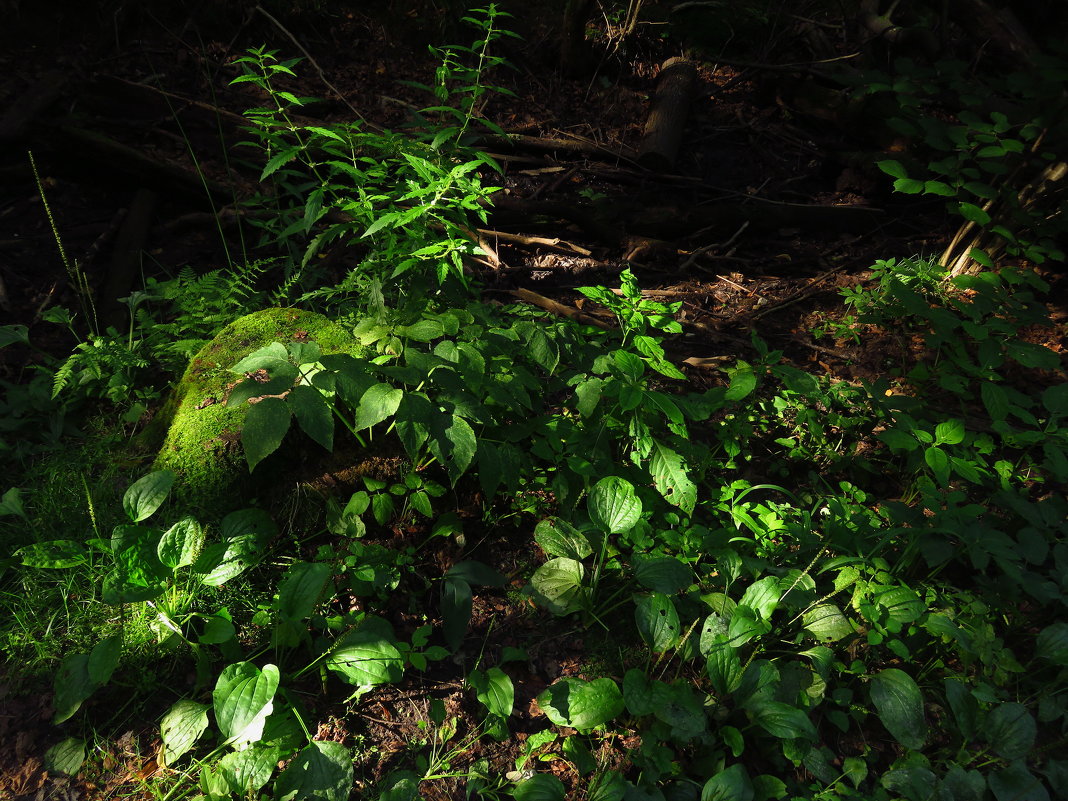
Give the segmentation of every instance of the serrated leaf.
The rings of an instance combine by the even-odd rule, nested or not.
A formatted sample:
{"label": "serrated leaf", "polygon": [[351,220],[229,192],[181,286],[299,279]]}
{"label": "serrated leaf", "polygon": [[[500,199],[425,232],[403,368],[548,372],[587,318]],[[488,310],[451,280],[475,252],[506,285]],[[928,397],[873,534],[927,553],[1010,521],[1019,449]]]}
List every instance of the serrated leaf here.
{"label": "serrated leaf", "polygon": [[250,473],[265,458],[279,448],[290,426],[291,412],[286,403],[278,398],[266,398],[251,406],[246,415],[241,435],[241,440]]}
{"label": "serrated leaf", "polygon": [[265,665],[262,670],[250,662],[239,662],[227,666],[220,675],[212,695],[216,722],[222,737],[230,744],[236,746],[246,743],[254,743],[260,739],[266,719],[273,711],[273,699],[278,687],[280,675],[277,667],[271,664]]}
{"label": "serrated leaf", "polygon": [[162,756],[162,764],[167,767],[171,767],[186,753],[191,749],[207,728],[208,724],[207,705],[184,699],[175,703],[166,714],[161,722]]}
{"label": "serrated leaf", "polygon": [[894,738],[908,749],[921,750],[926,741],[927,725],[924,717],[923,700],[921,692],[913,679],[907,674],[897,668],[889,668],[878,672],[871,678],[870,689],[871,697],[882,723]]}
{"label": "serrated leaf", "polygon": [[344,681],[360,687],[367,687],[399,680],[403,673],[403,658],[395,645],[378,632],[370,630],[359,630],[343,638],[341,646],[334,649],[326,661],[327,667],[339,674]]}
{"label": "serrated leaf", "polygon": [[290,566],[279,586],[276,607],[280,617],[285,620],[297,622],[311,617],[317,605],[325,597],[332,571],[330,565],[322,563],[311,563],[297,562]]}
{"label": "serrated leaf", "polygon": [[924,191],[925,185],[924,181],[905,177],[895,180],[893,186],[895,191],[907,194],[918,194]]}
{"label": "serrated leaf", "polygon": [[405,394],[402,390],[385,383],[379,383],[370,387],[362,396],[355,414],[353,425],[356,430],[368,429],[395,415]]}
{"label": "serrated leaf", "polygon": [[453,487],[471,464],[478,447],[476,435],[468,422],[461,416],[454,414],[447,418],[447,426],[435,426],[429,448],[431,452],[445,468],[451,482]]}
{"label": "serrated leaf", "polygon": [[568,522],[560,518],[550,517],[539,522],[535,528],[534,539],[547,555],[555,557],[565,557],[576,560],[580,560],[592,554],[592,548],[586,536]]}
{"label": "serrated leaf", "polygon": [[725,401],[740,401],[752,393],[756,388],[758,382],[756,374],[751,367],[740,362],[740,366],[730,371],[730,383],[724,395]]}
{"label": "serrated leaf", "polygon": [[591,491],[587,506],[592,521],[607,534],[616,534],[626,532],[636,524],[642,512],[642,504],[635,494],[633,485],[624,479],[612,475],[598,481]]}
{"label": "serrated leaf", "polygon": [[537,697],[538,704],[554,724],[582,730],[590,730],[611,720],[624,710],[624,701],[620,689],[612,679],[604,677],[589,682],[573,677],[566,677],[556,681]]}
{"label": "serrated leaf", "polygon": [[137,523],[146,519],[154,513],[166,499],[175,480],[175,473],[169,470],[159,470],[151,473],[143,477],[128,488],[123,498],[123,507],[132,522]]}
{"label": "serrated leaf", "polygon": [[640,635],[653,652],[660,653],[675,646],[680,636],[680,619],[674,604],[669,596],[656,592],[637,598],[635,606],[635,621]]}
{"label": "serrated leaf", "polygon": [[162,535],[157,546],[157,555],[161,563],[170,569],[174,570],[194,564],[203,546],[205,538],[203,529],[194,517],[186,516],[174,524]]}
{"label": "serrated leaf", "polygon": [[347,801],[352,791],[354,775],[351,752],[339,743],[331,741],[314,741],[299,752],[275,782],[273,788],[276,801]]}
{"label": "serrated leaf", "polygon": [[562,556],[548,561],[536,570],[531,580],[533,600],[556,615],[564,615],[584,607],[585,595],[582,583],[584,576],[584,566],[579,562]]}
{"label": "serrated leaf", "polygon": [[991,221],[990,214],[977,205],[965,202],[959,203],[959,213],[967,220],[982,226],[988,225]]}
{"label": "serrated leaf", "polygon": [[326,450],[333,451],[334,415],[329,403],[318,390],[309,385],[295,386],[289,393],[286,400],[301,430]]}

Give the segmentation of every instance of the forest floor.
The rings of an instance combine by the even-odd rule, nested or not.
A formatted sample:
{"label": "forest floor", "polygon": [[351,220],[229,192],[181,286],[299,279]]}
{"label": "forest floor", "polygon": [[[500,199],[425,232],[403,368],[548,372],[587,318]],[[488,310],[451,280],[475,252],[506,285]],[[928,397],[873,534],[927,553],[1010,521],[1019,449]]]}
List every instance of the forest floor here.
{"label": "forest floor", "polygon": [[[806,21],[800,8],[719,44],[723,58],[703,57],[677,161],[665,169],[646,169],[635,158],[661,64],[680,50],[651,23],[626,37],[606,19],[591,18],[589,61],[575,78],[562,76],[556,66],[556,2],[527,0],[508,24],[522,36],[501,53],[516,67],[489,76],[515,95],[493,95],[483,113],[507,132],[559,144],[484,147],[502,166],[505,202],[480,234],[493,257],[469,266],[485,297],[512,301],[518,288],[595,315],[599,312],[574,289],[591,285],[618,286],[618,272],[629,264],[648,298],[679,304],[684,333],[666,345],[697,386],[715,384],[718,357],[751,358],[755,334],[797,368],[851,383],[877,379],[923,344],[895,331],[858,331],[856,337],[815,336],[814,331],[843,318],[842,288],[863,285],[877,259],[938,255],[957,227],[939,199],[898,196],[873,162],[906,146],[871,121],[848,126],[801,98],[803,80],[780,65],[814,62],[812,30],[838,55],[848,55],[855,44],[836,18]],[[232,62],[249,48],[265,44],[287,58],[309,53],[286,88],[299,96],[324,98],[304,111],[320,122],[351,119],[353,108],[374,125],[398,129],[433,98],[406,82],[430,83],[440,60],[426,46],[469,41],[473,33],[448,18],[444,3],[376,3],[270,17],[245,4],[200,4],[201,17],[120,7],[111,18],[88,8],[47,22],[24,2],[18,26],[8,27],[0,60],[0,109],[43,103],[0,153],[0,316],[29,328],[31,341],[55,357],[77,344],[66,330],[41,319],[50,306],[77,307],[77,296],[55,246],[57,233],[121,331],[126,323],[110,302],[143,287],[146,278],[219,269],[231,259],[263,258],[239,205],[256,190],[259,151],[241,146],[240,114],[263,99],[251,85],[228,85],[238,73]],[[0,667],[0,798],[150,798],[144,782],[156,772],[157,709],[119,717],[95,774],[50,781],[41,767],[43,750],[55,741],[47,678],[22,676],[17,664]],[[610,641],[562,622],[549,640],[542,636],[525,673],[515,675],[518,738],[500,745],[501,753],[470,753],[509,765],[538,714],[533,698],[559,675],[573,675]],[[379,744],[366,772],[379,778],[422,732],[418,694],[402,684],[376,695],[359,736]],[[521,646],[541,624],[502,594],[476,596],[472,624],[490,650]],[[488,564],[514,577],[530,562],[521,540],[502,537],[479,548]],[[472,714],[459,684],[444,670],[424,677],[451,714]],[[38,357],[26,347],[0,349],[0,376],[15,381]],[[865,209],[871,213],[794,218],[777,211],[797,205]],[[1065,321],[1065,277],[1046,273],[1053,322]],[[341,706],[322,717],[324,739],[351,739]],[[123,244],[124,222],[138,209],[150,217],[140,241]],[[695,209],[755,206],[768,214],[725,214],[697,225]],[[1063,353],[1058,327],[1035,333],[1035,340]],[[136,248],[135,268],[123,268],[122,247]],[[427,561],[453,559],[443,544]],[[37,185],[26,151],[32,149],[41,183]],[[41,198],[46,197],[58,231],[50,227]],[[398,606],[398,625],[410,613]]]}

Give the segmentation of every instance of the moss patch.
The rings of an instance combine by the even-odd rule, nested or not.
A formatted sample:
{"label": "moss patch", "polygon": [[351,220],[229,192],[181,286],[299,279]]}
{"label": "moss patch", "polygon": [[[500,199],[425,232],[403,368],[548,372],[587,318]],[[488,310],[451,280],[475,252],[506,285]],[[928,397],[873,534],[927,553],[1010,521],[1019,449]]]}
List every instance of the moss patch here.
{"label": "moss patch", "polygon": [[[345,352],[360,355],[363,351],[351,334],[329,319],[316,313],[294,309],[273,308],[246,315],[227,326],[191,360],[180,382],[158,417],[166,432],[153,469],[170,469],[177,473],[176,494],[187,511],[204,519],[247,504],[256,487],[248,473],[240,443],[240,437],[247,405],[228,407],[226,402],[230,389],[242,378],[228,370],[248,354],[273,342],[316,342],[324,354]],[[270,463],[263,463],[256,470],[257,485],[272,472]]]}

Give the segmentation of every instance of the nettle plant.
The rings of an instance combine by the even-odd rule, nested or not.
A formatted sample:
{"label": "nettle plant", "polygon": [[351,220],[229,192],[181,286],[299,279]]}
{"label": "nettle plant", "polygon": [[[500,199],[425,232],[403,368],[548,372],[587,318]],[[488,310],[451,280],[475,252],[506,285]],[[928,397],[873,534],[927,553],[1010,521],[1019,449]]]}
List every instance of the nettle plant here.
{"label": "nettle plant", "polygon": [[[493,4],[464,19],[478,28],[483,36],[470,47],[458,46],[437,51],[443,59],[434,93],[441,103],[421,113],[451,117],[451,123],[402,133],[371,129],[361,121],[323,126],[300,125],[292,117],[307,101],[275,85],[279,78],[292,74],[298,59],[279,61],[274,51],[258,48],[236,61],[244,73],[231,83],[252,83],[263,91],[273,106],[245,111],[257,146],[269,157],[259,179],[274,185],[274,192],[253,198],[250,204],[272,210],[267,218],[258,222],[265,232],[264,244],[281,245],[290,251],[284,286],[277,293],[281,300],[297,295],[332,302],[351,301],[369,294],[389,300],[421,303],[427,280],[442,288],[465,286],[464,258],[480,251],[470,232],[476,221],[486,222],[488,197],[498,188],[483,185],[479,170],[501,171],[492,158],[470,147],[465,134],[473,124],[493,126],[478,116],[488,94],[506,90],[484,83],[488,70],[505,62],[488,50],[494,41],[512,32],[500,30],[496,19],[507,16]],[[344,242],[358,253],[357,264],[338,282],[318,273],[314,258],[325,247]],[[465,67],[458,58],[464,53],[477,57],[477,64]]]}

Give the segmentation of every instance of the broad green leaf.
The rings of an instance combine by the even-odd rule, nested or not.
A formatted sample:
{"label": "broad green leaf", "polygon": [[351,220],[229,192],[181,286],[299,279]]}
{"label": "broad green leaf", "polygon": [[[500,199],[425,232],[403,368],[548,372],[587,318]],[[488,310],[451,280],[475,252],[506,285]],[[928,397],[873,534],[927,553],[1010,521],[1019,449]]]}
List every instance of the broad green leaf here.
{"label": "broad green leaf", "polygon": [[260,740],[266,717],[273,711],[273,699],[278,687],[280,673],[275,665],[268,664],[261,670],[249,661],[228,665],[220,674],[212,695],[216,722],[223,739],[235,746]]}
{"label": "broad green leaf", "polygon": [[90,677],[88,668],[89,654],[73,654],[64,659],[54,678],[54,697],[52,702],[54,710],[53,723],[57,725],[67,720],[75,714],[85,700],[90,697],[97,687]]}
{"label": "broad green leaf", "polygon": [[728,626],[728,641],[731,646],[738,647],[757,637],[764,635],[771,630],[770,622],[760,619],[755,611],[746,606],[738,606],[733,613]]}
{"label": "broad green leaf", "polygon": [[515,801],[565,801],[565,789],[560,779],[553,775],[544,773],[532,776],[517,783],[512,792]]}
{"label": "broad green leaf", "polygon": [[329,594],[328,589],[332,571],[330,565],[322,563],[311,563],[297,562],[290,566],[279,586],[276,607],[280,617],[285,620],[300,621],[310,618],[317,604]]}
{"label": "broad green leaf", "polygon": [[927,464],[931,469],[939,483],[944,486],[949,483],[949,460],[948,456],[944,450],[937,446],[930,446],[924,452],[924,457]]}
{"label": "broad green leaf", "polygon": [[52,746],[45,754],[43,760],[43,768],[51,774],[59,774],[69,776],[76,775],[84,762],[85,758],[85,742],[80,739],[68,737]]}
{"label": "broad green leaf", "polygon": [[157,555],[162,564],[173,570],[194,564],[203,546],[205,538],[203,527],[192,517],[186,516],[174,524],[162,535],[157,546]]}
{"label": "broad green leaf", "polygon": [[110,679],[120,660],[123,639],[121,634],[116,634],[103,639],[92,649],[87,666],[90,681],[99,686],[106,684]]}
{"label": "broad green leaf", "polygon": [[802,738],[815,742],[818,738],[815,728],[803,709],[792,705],[767,699],[759,694],[750,699],[745,706],[746,711],[752,721],[773,736],[782,739]]}
{"label": "broad green leaf", "polygon": [[701,801],[754,801],[754,789],[745,768],[740,764],[735,764],[713,776],[705,783],[701,792]]}
{"label": "broad green leaf", "polygon": [[377,631],[362,629],[343,637],[341,645],[333,650],[326,661],[326,666],[339,674],[344,681],[360,687],[366,687],[398,681],[403,673],[403,658],[394,644]]}
{"label": "broad green leaf", "polygon": [[982,801],[986,795],[987,782],[984,776],[977,770],[966,770],[959,765],[953,764],[939,782],[939,797],[946,797],[952,801]]}
{"label": "broad green leaf", "polygon": [[397,331],[398,335],[419,342],[430,342],[445,335],[444,325],[438,320],[425,319],[408,326],[400,326]]}
{"label": "broad green leaf", "polygon": [[902,626],[917,621],[926,611],[926,605],[913,589],[905,586],[898,586],[879,589],[874,594],[874,600],[877,605],[887,610],[892,630],[899,630]]}
{"label": "broad green leaf", "polygon": [[[1023,760],[1014,762],[1004,769],[992,772],[988,777],[989,788],[997,801],[1050,801],[1050,796],[1042,782],[1028,770]],[[1054,788],[1060,793],[1064,788]]]}
{"label": "broad green leaf", "polygon": [[219,762],[216,769],[228,786],[231,792],[242,798],[248,798],[267,783],[277,767],[281,751],[275,746],[258,744],[250,748],[225,754]]}
{"label": "broad green leaf", "polygon": [[1036,656],[1052,662],[1057,665],[1064,666],[1068,665],[1068,622],[1056,622],[1044,628],[1039,634],[1036,641]]}
{"label": "broad green leaf", "polygon": [[625,705],[632,716],[639,717],[651,714],[655,706],[652,691],[652,682],[643,671],[633,668],[627,671],[624,676],[622,689]]}
{"label": "broad green leaf", "polygon": [[690,478],[688,466],[682,456],[659,441],[654,440],[649,468],[657,490],[668,502],[678,507],[687,514],[692,514],[697,500],[697,487]]}
{"label": "broad green leaf", "polygon": [[272,397],[263,399],[250,407],[246,415],[241,435],[241,440],[250,473],[265,458],[279,448],[289,428],[291,420],[290,409],[282,399]]}
{"label": "broad green leaf", "polygon": [[621,772],[614,770],[602,770],[594,774],[590,779],[586,791],[586,801],[624,801],[627,789],[627,783]]}
{"label": "broad green leaf", "polygon": [[806,611],[802,616],[803,626],[821,642],[835,642],[853,633],[853,628],[839,608],[833,604],[820,604]]}
{"label": "broad green leaf", "polygon": [[269,514],[261,509],[248,508],[240,510],[227,514],[223,519],[220,526],[220,534],[223,540],[228,540],[247,535],[255,535],[260,543],[264,544],[277,533],[277,528]]}
{"label": "broad green leaf", "polygon": [[739,366],[729,371],[730,377],[730,382],[724,396],[726,401],[739,401],[750,395],[757,387],[757,376],[751,367],[743,362],[739,362]]}
{"label": "broad green leaf", "polygon": [[680,619],[674,604],[669,596],[656,592],[640,597],[636,600],[635,611],[635,621],[640,635],[653,652],[661,653],[675,646],[680,636]]}
{"label": "broad green leaf", "polygon": [[675,557],[660,557],[641,560],[637,564],[635,570],[635,579],[644,587],[653,591],[670,595],[680,591],[689,586],[693,580],[693,573],[692,569]]}
{"label": "broad green leaf", "polygon": [[324,396],[312,386],[303,385],[294,387],[289,393],[286,400],[301,430],[325,449],[329,451],[333,451],[334,417],[332,409]]}
{"label": "broad green leaf", "polygon": [[905,177],[895,180],[893,185],[895,191],[907,194],[919,194],[925,189],[925,181]]}
{"label": "broad green leaf", "polygon": [[468,679],[475,690],[477,699],[486,707],[489,714],[505,718],[512,714],[514,703],[514,688],[511,678],[498,667],[494,667],[484,672],[474,669],[470,674]]}
{"label": "broad green leaf", "polygon": [[151,473],[141,478],[128,488],[123,498],[124,509],[132,522],[137,523],[146,519],[154,513],[162,504],[168,495],[175,480],[175,474],[169,470],[159,470]]}
{"label": "broad green leaf", "polygon": [[705,732],[707,725],[703,704],[703,696],[699,698],[687,683],[681,682],[670,684],[660,681],[654,681],[651,688],[653,700],[653,715],[670,726],[672,739],[683,742],[695,739]]}
{"label": "broad green leaf", "polygon": [[16,343],[29,344],[28,327],[21,324],[8,325],[0,326],[0,348]]}
{"label": "broad green leaf", "polygon": [[611,720],[623,711],[624,703],[621,691],[612,679],[604,677],[588,682],[574,677],[566,677],[556,681],[537,697],[538,704],[554,724],[582,730],[590,730]]}
{"label": "broad green leaf", "polygon": [[62,569],[76,566],[87,561],[88,553],[84,546],[74,540],[52,540],[26,546],[15,551],[15,555],[19,557],[22,565],[35,568]]}
{"label": "broad green leaf", "polygon": [[339,743],[331,741],[314,741],[301,750],[277,779],[273,785],[275,801],[347,801],[353,788],[353,768],[351,751]]}
{"label": "broad green leaf", "polygon": [[924,182],[924,189],[925,193],[948,197],[952,197],[957,194],[957,190],[942,181],[932,180],[928,180]]}
{"label": "broad green leaf", "polygon": [[984,226],[991,222],[990,214],[982,208],[974,204],[964,202],[959,203],[959,213],[966,219],[979,225]]}
{"label": "broad green leaf", "polygon": [[368,429],[389,418],[396,414],[404,394],[402,390],[385,383],[379,383],[370,387],[362,396],[355,414],[353,425],[356,430]]}
{"label": "broad green leaf", "polygon": [[612,475],[598,481],[591,491],[588,501],[588,511],[593,522],[606,533],[615,534],[622,533],[632,528],[638,520],[642,511],[642,504],[636,495],[632,484],[624,479]]}
{"label": "broad green leaf", "polygon": [[937,424],[935,431],[935,444],[944,444],[953,445],[961,443],[964,439],[965,435],[965,429],[963,421],[956,419],[951,419]]}
{"label": "broad green leaf", "polygon": [[907,748],[921,750],[927,738],[927,726],[924,716],[923,699],[919,689],[914,680],[907,673],[895,668],[888,668],[877,673],[871,678],[870,689],[871,699],[884,726],[896,740]]}
{"label": "broad green leaf", "polygon": [[947,678],[944,682],[947,700],[958,728],[964,739],[971,740],[976,734],[979,709],[978,701],[970,690],[959,680]]}
{"label": "broad green leaf", "polygon": [[[767,774],[762,774],[753,778],[752,782],[754,790],[754,801],[766,801],[784,798],[788,792],[786,784],[780,778]],[[849,757],[844,761],[848,763]]]}
{"label": "broad green leaf", "polygon": [[1042,398],[1043,405],[1053,416],[1068,416],[1068,382],[1063,382],[1052,386],[1043,391]]}
{"label": "broad green leaf", "polygon": [[1005,343],[1005,350],[1008,355],[1025,367],[1049,370],[1059,370],[1061,357],[1054,351],[1042,345],[1019,340],[1010,340]]}
{"label": "broad green leaf", "polygon": [[449,417],[447,426],[435,426],[429,448],[431,452],[445,468],[449,476],[450,483],[454,486],[470,465],[477,451],[477,438],[469,423],[461,416],[454,414]]}
{"label": "broad green leaf", "polygon": [[446,643],[452,651],[456,651],[460,646],[467,631],[472,611],[472,594],[470,584],[461,578],[453,576],[446,576],[442,584],[441,611],[443,623],[443,634]]}
{"label": "broad green leaf", "polygon": [[743,675],[743,667],[735,649],[729,646],[721,644],[712,647],[709,651],[706,658],[706,672],[715,691],[721,696],[725,696],[737,690],[741,683]]}
{"label": "broad green leaf", "polygon": [[745,606],[753,610],[761,620],[768,620],[778,604],[781,595],[778,577],[768,576],[755,582],[748,587],[739,602],[739,606]]}
{"label": "broad green leaf", "polygon": [[907,178],[907,172],[902,164],[895,160],[882,160],[876,162],[876,166],[883,172],[896,179]]}
{"label": "broad green leaf", "polygon": [[556,615],[565,615],[584,606],[585,594],[582,584],[585,570],[582,564],[576,560],[560,557],[548,561],[536,570],[531,580],[533,600]]}
{"label": "broad green leaf", "polygon": [[186,753],[190,750],[208,727],[207,705],[184,699],[175,703],[166,714],[161,722],[161,737],[163,744],[162,754],[164,766],[171,767]]}
{"label": "broad green leaf", "polygon": [[239,575],[259,561],[262,551],[261,538],[255,534],[245,534],[233,538],[227,541],[210,546],[202,552],[194,567],[197,572],[203,574],[200,581],[207,586],[219,586]]}
{"label": "broad green leaf", "polygon": [[483,563],[476,560],[464,560],[453,565],[446,573],[447,577],[459,578],[473,585],[493,587],[503,587],[508,581],[507,577]]}
{"label": "broad green leaf", "polygon": [[289,365],[288,359],[289,354],[285,346],[279,342],[274,342],[252,352],[230,368],[230,372],[240,374],[255,373],[262,369],[270,372]]}
{"label": "broad green leaf", "polygon": [[592,554],[592,548],[586,536],[564,519],[553,517],[549,517],[539,522],[535,528],[534,537],[539,546],[550,556],[557,557],[565,557],[575,560],[580,560]]}
{"label": "broad green leaf", "polygon": [[713,611],[705,619],[700,628],[698,638],[700,654],[707,655],[714,649],[724,646],[729,638],[729,623],[727,618]]}
{"label": "broad green leaf", "polygon": [[988,381],[983,381],[980,386],[981,398],[992,421],[1000,421],[1006,419],[1010,406],[1006,391],[1001,385]]}
{"label": "broad green leaf", "polygon": [[1025,759],[1034,746],[1037,733],[1036,723],[1031,713],[1024,705],[1017,703],[1002,703],[996,707],[987,715],[982,735],[990,744],[998,755],[1008,760]]}

